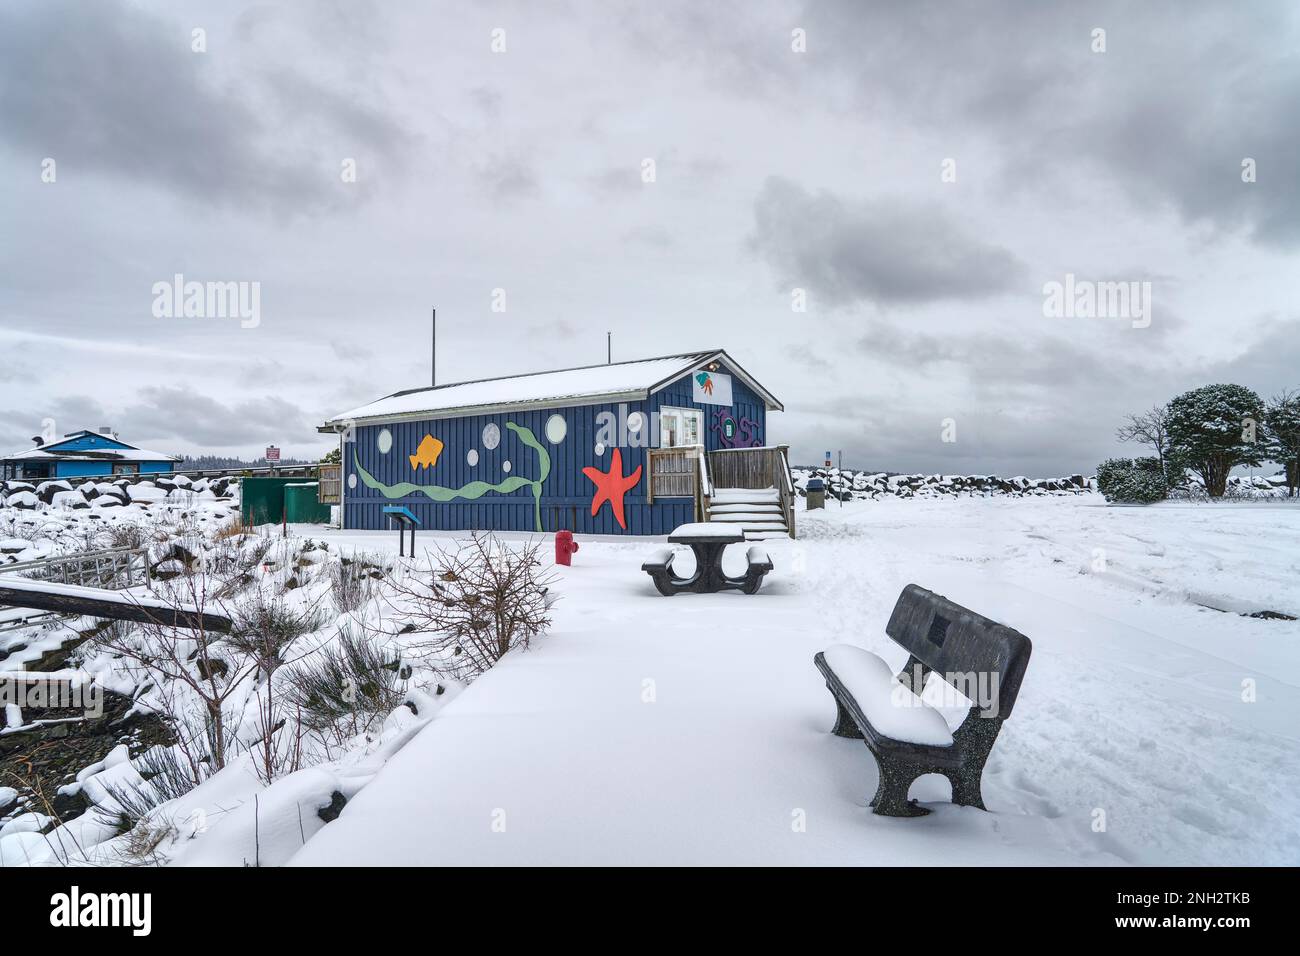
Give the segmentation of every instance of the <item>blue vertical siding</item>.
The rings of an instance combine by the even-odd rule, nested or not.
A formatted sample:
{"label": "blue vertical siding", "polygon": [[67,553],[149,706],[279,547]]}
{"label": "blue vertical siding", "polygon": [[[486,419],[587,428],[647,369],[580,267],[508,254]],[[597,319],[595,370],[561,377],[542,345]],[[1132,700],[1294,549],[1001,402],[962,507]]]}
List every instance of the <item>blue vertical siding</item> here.
{"label": "blue vertical siding", "polygon": [[[684,377],[643,402],[559,406],[549,409],[359,426],[344,447],[345,527],[371,530],[387,528],[389,521],[382,513],[383,505],[402,504],[412,509],[426,528],[445,530],[506,530],[530,532],[538,531],[533,492],[528,486],[505,493],[488,491],[479,498],[436,502],[420,492],[393,498],[366,486],[357,474],[353,458],[375,479],[388,487],[403,483],[459,488],[477,479],[495,485],[511,475],[534,479],[539,473],[538,455],[506,427],[508,421],[528,428],[551,456],[551,471],[542,486],[540,513],[542,533],[565,528],[578,533],[663,535],[695,516],[691,498],[660,498],[651,506],[647,501],[648,482],[645,447],[620,446],[624,476],[642,468],[641,480],[624,495],[626,530],[619,526],[607,502],[592,516],[591,505],[596,486],[581,470],[591,465],[606,473],[612,467],[613,444],[598,455],[595,448],[602,414],[611,415],[616,424],[635,411],[645,415],[645,444],[658,446],[657,411],[663,405],[704,409],[705,443],[710,450],[723,447],[711,424],[713,410],[721,407],[693,402],[690,377]],[[750,445],[765,441],[765,404],[738,379],[734,378],[732,416],[756,422]],[[414,470],[409,459],[427,434],[444,443],[436,466]],[[546,437],[546,423],[554,413],[564,417],[567,429],[564,439],[554,444]],[[485,447],[482,431],[491,422],[500,430],[500,443],[494,450]],[[378,435],[387,428],[393,440],[388,453],[379,452]],[[477,450],[478,462],[471,466],[466,458],[471,449]]]}
{"label": "blue vertical siding", "polygon": [[89,450],[100,450],[119,449],[132,450],[132,446],[103,434],[91,433],[60,441],[51,442],[44,446],[44,450],[55,450],[67,452]]}
{"label": "blue vertical siding", "polygon": [[75,477],[105,475],[110,475],[112,470],[111,462],[103,461],[54,461],[55,477]]}

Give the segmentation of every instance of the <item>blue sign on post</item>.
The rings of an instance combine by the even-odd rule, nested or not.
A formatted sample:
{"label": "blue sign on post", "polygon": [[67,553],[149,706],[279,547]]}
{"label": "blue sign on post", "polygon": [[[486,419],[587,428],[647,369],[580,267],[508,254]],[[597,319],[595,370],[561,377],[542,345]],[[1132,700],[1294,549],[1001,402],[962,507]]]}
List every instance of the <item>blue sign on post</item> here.
{"label": "blue sign on post", "polygon": [[405,556],[405,529],[410,528],[411,548],[411,556],[414,557],[415,545],[415,530],[421,523],[417,516],[407,507],[390,505],[382,508],[383,513],[398,523],[399,537],[399,556]]}

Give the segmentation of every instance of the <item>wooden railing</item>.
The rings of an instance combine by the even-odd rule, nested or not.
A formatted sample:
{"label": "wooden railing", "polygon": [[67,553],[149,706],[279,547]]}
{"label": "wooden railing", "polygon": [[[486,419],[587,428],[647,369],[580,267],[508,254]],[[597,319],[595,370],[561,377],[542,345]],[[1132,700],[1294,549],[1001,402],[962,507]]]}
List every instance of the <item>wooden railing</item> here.
{"label": "wooden railing", "polygon": [[[0,565],[0,586],[6,575],[34,580],[114,590],[151,585],[148,549],[129,546],[57,556],[30,561]],[[21,611],[0,614],[0,632],[31,626],[60,617],[59,612],[49,610]]]}
{"label": "wooden railing", "polygon": [[777,489],[781,510],[791,537],[795,537],[795,490],[788,459],[788,445],[751,448],[722,449],[708,452],[708,470],[714,487],[724,488]]}
{"label": "wooden railing", "polygon": [[337,463],[331,464],[322,463],[318,467],[318,503],[334,505],[342,503],[342,465]]}
{"label": "wooden railing", "polygon": [[656,498],[669,497],[696,497],[697,481],[697,465],[698,449],[694,446],[667,448],[647,448],[649,479],[647,483],[647,501],[652,504]]}
{"label": "wooden railing", "polygon": [[702,444],[669,448],[647,448],[647,460],[649,476],[647,483],[647,502],[653,504],[656,498],[673,497],[688,497],[694,500],[695,520],[708,521],[709,501],[713,486],[710,479],[708,459]]}

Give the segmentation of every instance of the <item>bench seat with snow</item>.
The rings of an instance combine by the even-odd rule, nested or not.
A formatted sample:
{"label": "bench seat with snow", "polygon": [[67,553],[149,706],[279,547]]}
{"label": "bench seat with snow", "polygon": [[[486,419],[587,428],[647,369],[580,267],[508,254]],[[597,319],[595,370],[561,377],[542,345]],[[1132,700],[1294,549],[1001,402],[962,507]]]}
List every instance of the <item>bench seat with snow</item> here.
{"label": "bench seat with snow", "polygon": [[683,592],[712,593],[727,590],[739,590],[746,594],[755,594],[759,589],[763,579],[774,567],[765,549],[760,546],[751,546],[747,551],[747,570],[741,577],[729,577],[722,568],[722,553],[729,544],[745,543],[745,532],[738,527],[706,523],[694,523],[680,526],[668,536],[669,543],[688,544],[696,557],[696,570],[691,576],[679,576],[672,568],[675,552],[671,549],[662,549],[642,564],[642,570],[650,575],[658,591],[667,597]]}
{"label": "bench seat with snow", "polygon": [[[814,661],[837,705],[834,735],[864,740],[879,766],[879,785],[870,804],[877,815],[917,817],[931,812],[907,799],[911,783],[924,774],[941,774],[950,780],[954,804],[984,809],[981,790],[983,768],[1003,723],[1011,714],[1031,652],[1031,641],[1017,631],[975,613],[917,585],[911,583],[902,591],[885,630],[890,638],[909,652],[908,660],[897,676],[882,658],[862,648],[838,643],[815,655]],[[971,705],[957,730],[951,730],[942,712],[922,699],[931,674],[943,683],[937,689],[947,702],[953,697]]]}

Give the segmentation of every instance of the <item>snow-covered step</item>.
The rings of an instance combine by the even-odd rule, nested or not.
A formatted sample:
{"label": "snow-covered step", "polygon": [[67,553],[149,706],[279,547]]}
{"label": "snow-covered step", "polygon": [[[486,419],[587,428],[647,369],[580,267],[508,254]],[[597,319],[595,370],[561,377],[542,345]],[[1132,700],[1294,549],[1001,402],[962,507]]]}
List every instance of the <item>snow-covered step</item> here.
{"label": "snow-covered step", "polygon": [[773,514],[782,514],[779,503],[738,502],[722,504],[710,503],[710,514],[754,513]]}
{"label": "snow-covered step", "polygon": [[711,502],[717,504],[742,503],[779,503],[781,498],[776,488],[762,489],[747,489],[715,488],[711,497]]}
{"label": "snow-covered step", "polygon": [[717,488],[710,497],[709,508],[709,521],[732,526],[739,526],[748,542],[789,537],[789,531],[781,505],[780,495],[777,489]]}

